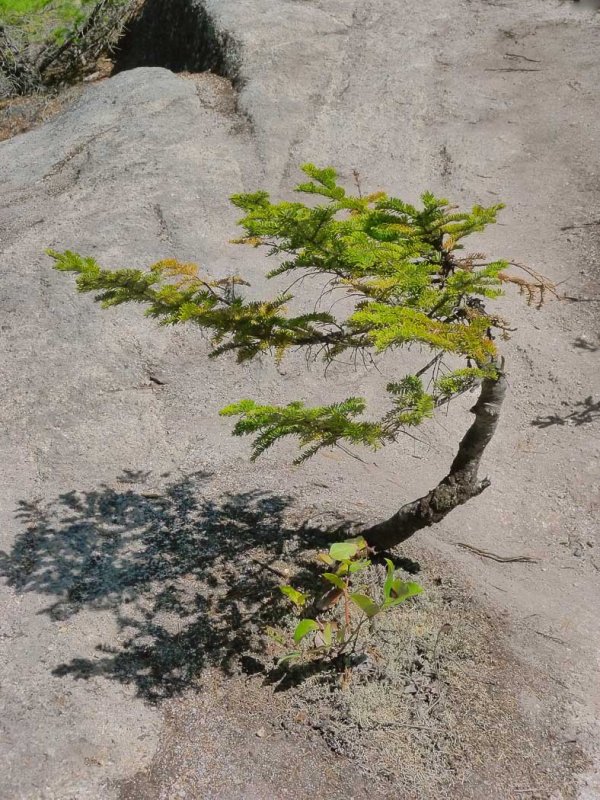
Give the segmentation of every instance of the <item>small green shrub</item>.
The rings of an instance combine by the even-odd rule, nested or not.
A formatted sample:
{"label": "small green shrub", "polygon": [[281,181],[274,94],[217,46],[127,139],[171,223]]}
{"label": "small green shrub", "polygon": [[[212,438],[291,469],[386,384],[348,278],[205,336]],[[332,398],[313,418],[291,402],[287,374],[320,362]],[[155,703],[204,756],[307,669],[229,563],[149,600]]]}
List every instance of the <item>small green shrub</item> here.
{"label": "small green shrub", "polygon": [[[395,564],[386,558],[386,576],[381,589],[381,597],[377,599],[357,589],[360,573],[372,564],[368,556],[368,545],[363,536],[330,545],[329,552],[319,553],[318,558],[330,568],[321,577],[330,588],[316,600],[310,609],[315,614],[311,616],[305,613],[309,600],[308,595],[290,585],[281,585],[280,590],[302,615],[290,637],[296,647],[304,641],[305,647],[285,653],[278,661],[278,665],[289,664],[296,661],[325,661],[349,666],[353,657],[357,655],[360,634],[365,624],[378,615],[391,610],[408,599],[422,593],[422,588],[416,583],[403,581],[395,575]],[[286,647],[289,642],[285,634],[271,627],[266,631],[279,646]]]}

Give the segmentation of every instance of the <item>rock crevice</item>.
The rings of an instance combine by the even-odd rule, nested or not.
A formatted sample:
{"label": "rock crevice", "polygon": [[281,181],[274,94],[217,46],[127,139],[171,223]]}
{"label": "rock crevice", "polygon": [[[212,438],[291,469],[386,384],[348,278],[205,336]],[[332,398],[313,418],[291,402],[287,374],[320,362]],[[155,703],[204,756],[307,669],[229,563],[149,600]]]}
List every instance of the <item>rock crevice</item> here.
{"label": "rock crevice", "polygon": [[226,31],[220,29],[203,3],[198,0],[146,0],[138,14],[131,22],[115,50],[115,72],[141,67],[161,66],[174,72],[199,72],[210,71],[236,82],[239,72],[239,46]]}

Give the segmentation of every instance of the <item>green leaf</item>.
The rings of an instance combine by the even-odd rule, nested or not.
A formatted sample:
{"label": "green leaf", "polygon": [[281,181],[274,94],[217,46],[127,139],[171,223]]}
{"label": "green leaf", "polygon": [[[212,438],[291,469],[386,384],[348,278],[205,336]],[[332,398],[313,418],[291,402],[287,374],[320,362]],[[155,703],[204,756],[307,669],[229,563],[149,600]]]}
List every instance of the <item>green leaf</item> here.
{"label": "green leaf", "polygon": [[346,540],[346,542],[355,544],[359,551],[367,548],[368,544],[365,538],[361,536],[358,536],[353,538]]}
{"label": "green leaf", "polygon": [[359,593],[352,593],[350,596],[351,600],[370,618],[379,613],[381,609],[371,598],[366,595]]}
{"label": "green leaf", "polygon": [[353,558],[359,550],[358,544],[350,541],[346,542],[340,542],[332,544],[329,550],[329,554],[331,558],[337,561],[344,561]]}
{"label": "green leaf", "polygon": [[323,573],[322,576],[323,578],[331,583],[339,589],[343,591],[346,587],[345,583],[338,575],[331,573]]}
{"label": "green leaf", "polygon": [[313,619],[307,619],[300,620],[295,630],[293,636],[295,642],[298,643],[306,636],[312,632],[319,629],[319,624]]}
{"label": "green leaf", "polygon": [[408,582],[406,585],[409,591],[408,597],[416,596],[424,592],[423,587],[415,582]]}
{"label": "green leaf", "polygon": [[396,598],[402,597],[404,599],[420,594],[423,592],[422,586],[414,582],[409,582],[397,581],[392,588],[391,594]]}
{"label": "green leaf", "polygon": [[386,578],[383,587],[383,592],[385,600],[390,599],[390,593],[392,586],[394,582],[394,577],[395,565],[390,559],[386,558],[385,560],[386,564]]}
{"label": "green leaf", "polygon": [[368,559],[361,559],[358,561],[354,561],[349,564],[349,573],[353,574],[363,570],[371,564],[371,561]]}
{"label": "green leaf", "polygon": [[320,553],[317,555],[317,559],[330,566],[334,564],[335,563],[333,558],[327,553]]}
{"label": "green leaf", "polygon": [[328,649],[332,647],[333,630],[332,626],[329,621],[323,628],[323,629],[316,632],[314,642],[315,646],[319,648],[323,648]]}
{"label": "green leaf", "polygon": [[403,602],[409,598],[420,594],[423,592],[423,588],[418,584],[414,582],[405,582],[397,578],[391,585],[389,594],[384,603],[384,608],[389,608],[397,605]]}
{"label": "green leaf", "polygon": [[293,651],[281,657],[276,663],[277,667],[281,666],[287,663],[291,663],[301,657],[301,651]]}
{"label": "green leaf", "polygon": [[280,591],[295,605],[300,608],[305,605],[308,596],[288,585],[284,585],[279,587]]}

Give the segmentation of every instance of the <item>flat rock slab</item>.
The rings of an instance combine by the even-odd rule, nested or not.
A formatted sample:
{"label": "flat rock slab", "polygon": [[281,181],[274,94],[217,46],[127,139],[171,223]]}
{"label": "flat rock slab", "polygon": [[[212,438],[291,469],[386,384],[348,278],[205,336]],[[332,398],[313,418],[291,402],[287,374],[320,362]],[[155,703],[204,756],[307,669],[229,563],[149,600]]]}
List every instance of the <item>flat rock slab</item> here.
{"label": "flat rock slab", "polygon": [[[95,675],[78,681],[56,668],[77,659],[92,660],[123,643],[124,594],[110,593],[67,616],[55,613],[97,555],[93,543],[59,563],[60,543],[46,554],[58,577],[25,556],[53,535],[39,521],[68,528],[68,493],[134,490],[159,493],[175,478],[210,472],[213,491],[240,493],[261,488],[280,495],[291,491],[316,508],[335,503],[342,513],[363,508],[385,513],[438,480],[466,421],[458,406],[440,426],[432,426],[420,451],[391,448],[361,464],[341,456],[321,456],[301,471],[289,467],[289,450],[281,449],[259,465],[247,466],[247,450],[217,413],[226,402],[245,396],[284,401],[297,397],[302,360],[237,368],[227,360],[207,363],[207,344],[193,330],[158,330],[132,307],[103,312],[88,298],[74,295],[69,278],[53,272],[44,248],[69,248],[93,256],[107,266],[145,266],[165,256],[197,261],[217,277],[239,271],[264,290],[263,254],[226,244],[235,234],[236,212],[227,201],[233,192],[262,188],[289,197],[303,160],[336,166],[350,185],[356,168],[366,188],[383,188],[413,201],[426,188],[463,203],[507,203],[507,211],[481,244],[492,256],[513,258],[539,268],[585,302],[555,304],[533,314],[515,297],[503,310],[519,327],[506,347],[512,390],[506,417],[488,459],[493,488],[451,516],[429,540],[477,586],[480,598],[506,611],[515,648],[528,664],[560,677],[573,703],[564,734],[591,752],[598,715],[597,664],[599,425],[599,281],[600,67],[597,56],[600,19],[591,7],[547,0],[379,2],[211,2],[206,7],[239,44],[242,61],[237,95],[227,82],[213,75],[191,79],[157,68],[136,69],[89,87],[75,105],[39,129],[0,144],[1,409],[0,445],[4,470],[0,494],[2,573],[0,744],[6,765],[0,776],[0,797],[53,799],[176,797],[168,780],[155,792],[132,777],[168,752],[160,702],[151,705],[134,684]],[[232,785],[217,796],[235,798],[309,797],[315,787],[310,769],[289,772],[285,744],[267,770],[241,758],[231,761]],[[325,379],[317,367],[302,376],[301,397],[317,402],[360,393],[375,401],[380,382],[399,377],[391,360],[380,375],[338,366]],[[456,548],[456,542],[536,556],[537,566],[503,566]],[[592,764],[580,781],[580,797],[592,800],[600,795]],[[306,757],[327,760],[325,744],[313,742]],[[326,794],[335,798],[336,767]]]}

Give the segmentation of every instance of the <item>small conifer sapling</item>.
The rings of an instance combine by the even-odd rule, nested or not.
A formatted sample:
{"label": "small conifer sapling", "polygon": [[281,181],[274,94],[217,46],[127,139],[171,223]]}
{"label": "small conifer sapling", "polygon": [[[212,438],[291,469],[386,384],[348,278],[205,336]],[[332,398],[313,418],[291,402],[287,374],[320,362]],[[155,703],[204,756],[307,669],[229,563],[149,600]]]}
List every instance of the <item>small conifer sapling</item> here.
{"label": "small conifer sapling", "polygon": [[[265,191],[232,196],[232,201],[242,212],[243,235],[237,242],[266,248],[277,264],[267,277],[314,278],[317,298],[332,292],[344,292],[353,306],[343,319],[317,305],[298,315],[290,314],[291,289],[264,300],[245,300],[240,287],[248,283],[238,276],[215,280],[194,265],[171,260],[160,261],[145,271],[133,269],[105,270],[93,259],[70,252],[50,252],[57,270],[77,273],[77,290],[92,293],[104,308],[133,301],[145,305],[147,315],[164,325],[191,323],[210,333],[213,357],[235,352],[239,364],[269,352],[280,360],[289,349],[304,348],[327,363],[346,353],[371,357],[390,351],[398,360],[398,378],[386,386],[387,411],[378,417],[368,417],[365,399],[354,396],[333,405],[308,406],[298,400],[285,405],[264,405],[245,398],[222,409],[222,415],[238,417],[232,433],[253,436],[253,460],[282,438],[292,436],[300,443],[299,463],[323,449],[351,444],[375,449],[391,443],[435,414],[436,410],[469,389],[480,392],[472,410],[474,417],[443,480],[422,497],[402,505],[394,515],[361,532],[371,548],[381,550],[395,546],[480,493],[490,484],[479,476],[480,461],[495,432],[506,391],[504,364],[496,342],[507,335],[508,324],[486,308],[486,300],[502,296],[504,283],[515,283],[530,304],[540,304],[555,288],[538,273],[520,265],[527,277],[510,274],[508,261],[487,261],[482,253],[464,253],[464,239],[495,221],[501,205],[458,211],[445,200],[424,192],[419,208],[382,192],[349,194],[339,183],[334,169],[303,165],[308,180],[295,188],[312,202],[273,202]],[[410,347],[424,354],[422,367],[408,375],[402,371],[401,354]]]}

